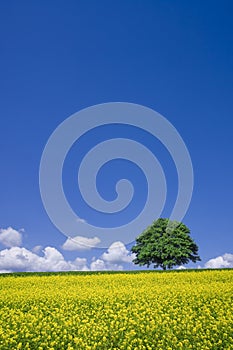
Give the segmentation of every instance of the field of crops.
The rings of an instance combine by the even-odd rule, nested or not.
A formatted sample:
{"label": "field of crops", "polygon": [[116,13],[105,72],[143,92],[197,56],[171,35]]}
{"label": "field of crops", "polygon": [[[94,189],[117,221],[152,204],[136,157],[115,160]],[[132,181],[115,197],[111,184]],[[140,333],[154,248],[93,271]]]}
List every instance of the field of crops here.
{"label": "field of crops", "polygon": [[210,349],[227,350],[233,349],[233,270],[215,270],[210,271],[198,271],[154,272],[126,273],[66,274],[42,276],[31,275],[27,276],[0,276],[0,350],[17,349],[35,349],[66,350],[123,349],[128,350],[151,349],[172,350],[187,349],[206,350]]}

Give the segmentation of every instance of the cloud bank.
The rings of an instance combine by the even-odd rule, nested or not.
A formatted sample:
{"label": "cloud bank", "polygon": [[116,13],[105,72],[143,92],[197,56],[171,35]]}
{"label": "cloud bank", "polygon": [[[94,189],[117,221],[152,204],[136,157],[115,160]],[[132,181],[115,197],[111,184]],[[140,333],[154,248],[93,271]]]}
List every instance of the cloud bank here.
{"label": "cloud bank", "polygon": [[43,251],[43,256],[39,256],[27,249],[22,247],[14,247],[0,251],[0,271],[6,272],[19,271],[33,272],[52,271],[59,271],[78,270],[83,271],[88,270],[85,258],[77,258],[73,261],[66,261],[63,256],[56,248],[52,247],[46,247]]}
{"label": "cloud bank", "polygon": [[[90,271],[113,270],[123,270],[123,263],[131,263],[133,258],[133,257],[122,242],[114,242],[103,255],[99,258],[94,257],[89,265],[87,259],[78,257],[74,260],[66,260],[62,254],[54,247],[48,247],[36,246],[31,250],[21,247],[22,241],[22,233],[10,227],[7,229],[0,229],[0,244],[8,248],[0,250],[0,273],[23,271],[28,272],[57,271]],[[101,241],[96,237],[89,239],[85,237],[78,236],[73,239],[68,238],[63,245],[62,249],[70,251],[91,249],[90,248],[98,244]]]}
{"label": "cloud bank", "polygon": [[[99,257],[93,257],[90,263],[84,258],[77,257],[73,260],[66,260],[63,255],[57,248],[48,246],[43,249],[43,247],[38,245],[30,250],[22,247],[22,230],[16,230],[11,227],[4,229],[0,229],[0,244],[5,248],[0,251],[0,273],[4,273],[22,271],[28,272],[59,271],[93,271],[116,270],[123,270],[126,266],[129,270],[132,266],[132,260],[134,259],[135,255],[130,252],[123,243],[119,241],[112,243],[110,247]],[[89,250],[97,245],[100,241],[97,237],[89,238],[78,236],[72,239],[68,237],[62,246],[62,248],[67,251],[80,251]],[[211,259],[205,263],[204,268],[233,268],[233,254],[226,253],[221,256]],[[185,269],[185,266],[180,266],[176,269]],[[201,268],[200,264],[197,268]]]}

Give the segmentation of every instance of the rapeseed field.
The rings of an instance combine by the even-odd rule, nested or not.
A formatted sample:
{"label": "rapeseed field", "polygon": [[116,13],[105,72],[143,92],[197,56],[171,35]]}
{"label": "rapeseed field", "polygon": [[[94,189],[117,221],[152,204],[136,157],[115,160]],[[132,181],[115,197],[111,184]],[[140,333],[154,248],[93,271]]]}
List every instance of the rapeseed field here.
{"label": "rapeseed field", "polygon": [[233,350],[233,270],[204,270],[202,271],[185,271],[159,272],[72,274],[31,275],[21,276],[0,276],[0,350],[12,349],[55,350],[92,350],[99,349],[108,350],[112,349],[133,350],[185,350],[189,349],[202,350]]}

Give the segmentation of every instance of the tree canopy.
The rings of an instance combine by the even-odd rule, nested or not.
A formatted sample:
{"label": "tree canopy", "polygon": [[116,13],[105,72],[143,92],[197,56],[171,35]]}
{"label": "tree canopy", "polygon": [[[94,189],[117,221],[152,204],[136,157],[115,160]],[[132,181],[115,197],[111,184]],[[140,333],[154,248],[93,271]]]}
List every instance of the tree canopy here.
{"label": "tree canopy", "polygon": [[152,264],[154,264],[154,268],[160,267],[165,270],[170,269],[175,266],[186,264],[190,261],[196,262],[201,260],[198,254],[198,247],[194,241],[190,236],[190,230],[182,223],[164,218],[160,218],[154,222],[136,238],[136,244],[131,249],[132,252],[136,254],[136,258],[132,261],[140,266],[145,265],[148,267]]}

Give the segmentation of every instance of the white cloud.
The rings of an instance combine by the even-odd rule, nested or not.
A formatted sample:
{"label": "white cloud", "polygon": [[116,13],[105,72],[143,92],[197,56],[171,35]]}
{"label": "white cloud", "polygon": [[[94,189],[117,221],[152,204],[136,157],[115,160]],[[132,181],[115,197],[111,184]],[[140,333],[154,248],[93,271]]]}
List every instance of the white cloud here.
{"label": "white cloud", "polygon": [[0,270],[0,274],[6,273],[10,273],[14,271],[6,270]]}
{"label": "white cloud", "polygon": [[103,260],[99,259],[98,259],[94,261],[93,260],[90,266],[92,271],[97,271],[106,270],[105,262]]}
{"label": "white cloud", "polygon": [[182,266],[180,266],[175,269],[180,270],[185,270],[186,268],[187,267],[180,265]]}
{"label": "white cloud", "polygon": [[95,247],[99,242],[100,244],[100,239],[97,237],[89,238],[82,236],[77,236],[73,238],[68,238],[62,246],[63,249],[66,250],[70,251],[81,250],[90,250],[90,249]]}
{"label": "white cloud", "polygon": [[63,256],[56,248],[52,247],[46,247],[43,251],[43,256],[39,256],[33,252],[25,248],[21,247],[14,247],[0,251],[0,273],[4,273],[16,271],[36,272],[49,271],[90,271],[119,270],[123,270],[123,266],[119,264],[102,260],[104,259],[96,259],[92,261],[88,269],[87,263],[87,259],[78,257],[73,261],[66,261]]}
{"label": "white cloud", "polygon": [[32,248],[32,252],[36,253],[36,254],[42,251],[43,247],[44,246],[38,245],[37,245]]}
{"label": "white cloud", "polygon": [[105,261],[101,259],[96,259],[98,260],[93,261],[90,266],[91,271],[95,271],[118,270],[122,271],[123,270],[123,266],[118,264],[113,264]]}
{"label": "white cloud", "polygon": [[43,252],[44,255],[41,257],[36,254],[25,248],[15,247],[14,247],[0,251],[0,270],[5,272],[18,271],[57,271],[80,270],[89,270],[86,264],[87,262],[85,258],[78,258],[73,261],[66,261],[63,256],[56,248],[52,247],[46,247]]}
{"label": "white cloud", "polygon": [[107,252],[103,253],[102,258],[104,261],[112,263],[131,263],[134,258],[134,254],[130,254],[130,252],[128,251],[123,243],[119,241],[112,243],[110,247],[108,248]]}
{"label": "white cloud", "polygon": [[216,258],[211,259],[205,264],[205,268],[233,268],[233,254],[225,253],[224,255],[216,257]]}
{"label": "white cloud", "polygon": [[[77,257],[74,261],[66,260],[64,257],[55,247],[46,247],[43,251],[43,247],[40,245],[34,246],[31,250],[21,247],[22,241],[22,230],[15,230],[11,227],[4,229],[0,229],[0,243],[6,247],[6,248],[0,251],[0,273],[4,273],[16,271],[39,271],[73,271],[71,270],[84,271],[123,270],[123,264],[132,262],[134,255],[130,253],[122,242],[114,242],[100,258],[93,257],[89,266],[87,264],[87,259]],[[81,236],[77,236],[72,239],[68,238],[63,245],[62,248],[67,251],[84,250],[90,249],[96,246],[101,240],[97,237],[89,238]],[[38,253],[42,253],[39,256]]]}
{"label": "white cloud", "polygon": [[75,268],[75,270],[80,271],[87,271],[90,269],[87,266],[87,259],[85,258],[81,258],[77,257],[72,264]]}
{"label": "white cloud", "polygon": [[[22,233],[16,230],[11,227],[6,228],[8,229],[0,229],[0,243],[6,247],[10,247],[21,246],[22,242]],[[21,229],[20,231],[22,231]]]}
{"label": "white cloud", "polygon": [[123,263],[131,263],[134,257],[134,254],[132,254],[128,251],[123,243],[119,241],[112,243],[105,253],[101,254],[103,255],[98,259],[92,259],[92,261],[90,265],[90,269],[93,271],[116,270],[123,270]]}

